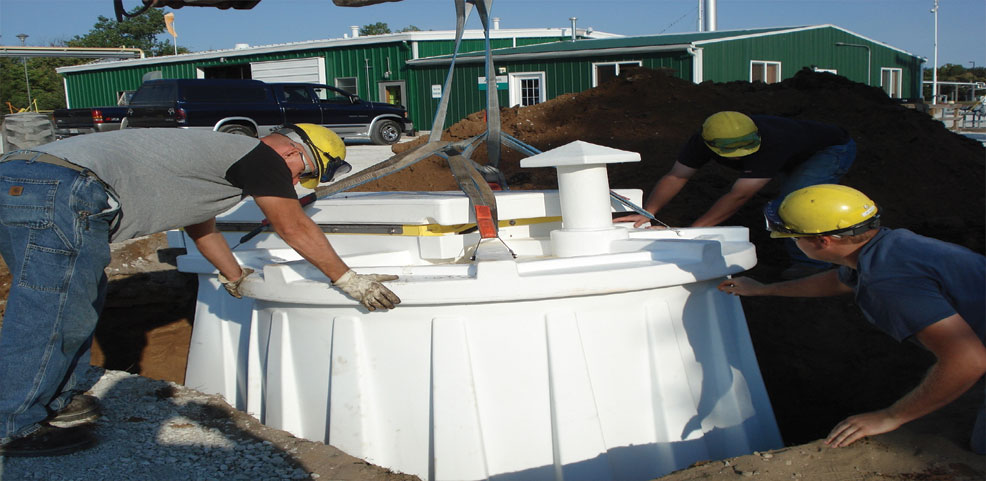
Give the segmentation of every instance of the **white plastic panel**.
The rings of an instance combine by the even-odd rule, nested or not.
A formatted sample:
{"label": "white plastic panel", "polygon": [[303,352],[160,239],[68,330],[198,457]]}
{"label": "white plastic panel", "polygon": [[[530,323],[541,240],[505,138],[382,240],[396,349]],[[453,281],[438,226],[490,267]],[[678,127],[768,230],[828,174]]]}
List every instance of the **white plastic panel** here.
{"label": "white plastic panel", "polygon": [[325,441],[369,462],[427,479],[446,480],[491,479],[648,480],[700,460],[780,447],[781,443],[750,344],[738,300],[715,290],[715,281],[696,285],[574,299],[461,306],[403,306],[390,312],[357,314],[345,307],[298,305],[257,301],[265,369],[250,375],[262,378],[266,389],[250,395],[263,395],[263,422],[309,439]]}

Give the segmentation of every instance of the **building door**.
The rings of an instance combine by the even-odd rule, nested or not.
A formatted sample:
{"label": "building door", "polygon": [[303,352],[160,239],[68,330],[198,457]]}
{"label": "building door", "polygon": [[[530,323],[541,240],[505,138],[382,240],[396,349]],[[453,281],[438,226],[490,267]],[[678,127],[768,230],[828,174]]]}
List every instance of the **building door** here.
{"label": "building door", "polygon": [[394,105],[399,105],[408,108],[406,100],[406,81],[394,81],[390,82],[378,82],[378,95],[379,101],[388,103]]}
{"label": "building door", "polygon": [[881,83],[882,87],[890,98],[902,98],[902,69],[898,68],[881,68]]}

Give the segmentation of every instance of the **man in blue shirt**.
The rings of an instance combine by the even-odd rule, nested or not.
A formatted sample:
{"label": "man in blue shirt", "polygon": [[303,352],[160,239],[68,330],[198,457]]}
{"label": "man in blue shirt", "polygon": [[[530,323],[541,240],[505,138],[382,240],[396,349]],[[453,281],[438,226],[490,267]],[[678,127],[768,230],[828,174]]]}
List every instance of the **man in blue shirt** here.
{"label": "man in blue shirt", "polygon": [[[905,229],[879,228],[879,210],[873,201],[857,190],[841,185],[824,184],[799,189],[787,196],[777,209],[768,208],[766,214],[771,236],[794,238],[798,246],[808,257],[836,264],[839,268],[800,279],[766,285],[747,277],[725,280],[718,289],[733,295],[758,296],[817,297],[853,293],[866,318],[879,328],[899,341],[911,339],[933,353],[937,360],[919,386],[887,408],[846,418],[831,431],[825,442],[833,447],[846,446],[864,437],[893,431],[903,424],[933,412],[959,397],[986,374],[986,258],[963,247],[918,235]],[[984,410],[981,406],[975,425],[970,446],[978,454],[986,453]]]}

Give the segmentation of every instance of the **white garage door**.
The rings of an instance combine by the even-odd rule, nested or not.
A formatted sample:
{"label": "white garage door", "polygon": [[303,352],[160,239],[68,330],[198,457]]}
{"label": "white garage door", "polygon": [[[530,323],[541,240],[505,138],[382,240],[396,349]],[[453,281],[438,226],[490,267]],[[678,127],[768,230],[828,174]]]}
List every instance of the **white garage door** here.
{"label": "white garage door", "polygon": [[251,78],[267,82],[295,82],[326,83],[324,64],[324,57],[258,62],[251,63]]}

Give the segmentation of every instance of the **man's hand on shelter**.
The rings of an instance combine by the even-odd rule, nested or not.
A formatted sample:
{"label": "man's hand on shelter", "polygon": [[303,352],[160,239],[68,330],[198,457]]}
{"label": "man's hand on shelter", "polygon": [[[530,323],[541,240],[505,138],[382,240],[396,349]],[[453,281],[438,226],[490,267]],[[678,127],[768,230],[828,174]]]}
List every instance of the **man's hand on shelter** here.
{"label": "man's hand on shelter", "polygon": [[218,274],[218,279],[229,294],[238,299],[242,298],[242,295],[239,291],[239,287],[245,278],[255,271],[247,266],[241,269],[241,274],[236,280],[230,280],[221,273]]}
{"label": "man's hand on shelter", "polygon": [[736,277],[721,282],[718,286],[719,290],[726,293],[737,296],[750,296],[761,295],[765,284],[748,277]]}
{"label": "man's hand on shelter", "polygon": [[613,219],[613,223],[626,223],[633,222],[633,227],[638,228],[644,225],[649,225],[651,221],[650,219],[642,215],[638,214],[629,215],[620,217]]}
{"label": "man's hand on shelter", "polygon": [[641,214],[632,214],[626,216],[618,217],[613,220],[614,223],[626,223],[633,222],[633,228],[638,228],[642,226],[649,229],[657,229],[661,230],[669,228],[662,225],[651,225],[651,219]]}
{"label": "man's hand on shelter", "polygon": [[349,270],[332,284],[337,287],[358,301],[370,311],[380,308],[392,309],[401,302],[400,298],[386,287],[381,284],[381,282],[397,280],[398,276],[394,275],[374,274],[358,274],[351,270]]}

